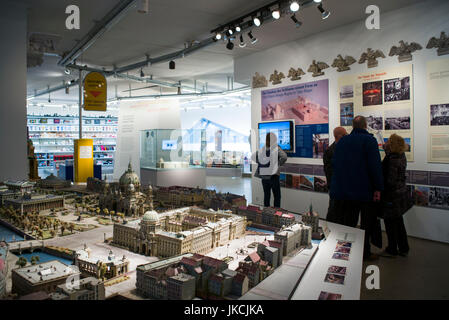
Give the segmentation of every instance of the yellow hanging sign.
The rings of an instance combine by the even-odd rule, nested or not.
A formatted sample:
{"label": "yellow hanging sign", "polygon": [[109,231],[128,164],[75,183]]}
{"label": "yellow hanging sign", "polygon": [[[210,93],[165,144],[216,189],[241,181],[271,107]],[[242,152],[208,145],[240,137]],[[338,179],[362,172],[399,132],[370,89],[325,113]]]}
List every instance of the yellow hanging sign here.
{"label": "yellow hanging sign", "polygon": [[107,84],[106,79],[102,73],[96,72],[92,72],[87,74],[84,80],[84,110],[91,111],[107,111]]}

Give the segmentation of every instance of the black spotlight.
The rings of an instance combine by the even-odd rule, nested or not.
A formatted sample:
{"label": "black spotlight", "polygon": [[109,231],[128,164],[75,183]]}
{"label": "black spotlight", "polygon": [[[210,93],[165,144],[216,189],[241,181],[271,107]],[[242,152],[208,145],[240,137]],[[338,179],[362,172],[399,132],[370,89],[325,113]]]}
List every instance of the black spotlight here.
{"label": "black spotlight", "polygon": [[227,49],[232,50],[233,50],[234,46],[233,42],[232,44],[230,37],[226,46]]}
{"label": "black spotlight", "polygon": [[140,77],[144,78],[143,77],[145,76],[142,68],[140,71]]}
{"label": "black spotlight", "polygon": [[322,3],[320,3],[317,7],[320,12],[322,16],[322,18],[323,20],[328,18],[330,14],[330,12],[325,10],[324,9],[322,5]]}
{"label": "black spotlight", "polygon": [[302,24],[302,22],[297,19],[295,15],[292,15],[291,18],[295,24],[297,28],[301,26]]}
{"label": "black spotlight", "polygon": [[252,35],[252,31],[251,30],[248,34],[249,38],[251,39],[251,43],[254,44],[256,43],[258,39],[256,38]]}
{"label": "black spotlight", "polygon": [[169,68],[170,70],[174,70],[175,68],[175,63],[173,60],[169,62]]}

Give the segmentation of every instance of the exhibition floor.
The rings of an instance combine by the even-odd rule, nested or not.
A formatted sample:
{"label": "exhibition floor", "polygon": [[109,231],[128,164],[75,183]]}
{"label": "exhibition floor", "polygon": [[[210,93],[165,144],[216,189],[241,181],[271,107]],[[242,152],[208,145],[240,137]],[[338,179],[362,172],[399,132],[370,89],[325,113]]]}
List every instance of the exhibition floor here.
{"label": "exhibition floor", "polygon": [[[380,270],[380,290],[366,290],[365,283],[366,275],[362,272],[363,277],[360,296],[361,300],[372,299],[449,299],[449,274],[446,269],[449,264],[449,244],[409,237],[410,252],[408,257],[398,257],[394,258],[380,257],[378,261],[372,262],[364,262],[363,271],[369,265],[373,264],[379,266]],[[251,178],[206,177],[206,184],[208,189],[215,189],[222,192],[231,192],[237,194],[245,194],[249,204],[251,201]],[[386,234],[383,232],[383,243],[387,244]],[[380,253],[376,248],[372,248],[373,253]]]}

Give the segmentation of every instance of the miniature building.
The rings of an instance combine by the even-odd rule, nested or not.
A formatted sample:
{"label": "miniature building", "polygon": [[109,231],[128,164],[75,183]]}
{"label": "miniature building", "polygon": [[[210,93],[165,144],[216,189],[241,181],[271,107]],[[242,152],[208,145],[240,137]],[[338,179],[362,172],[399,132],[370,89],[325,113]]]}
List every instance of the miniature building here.
{"label": "miniature building", "polygon": [[151,185],[148,189],[146,194],[140,192],[140,180],[136,173],[132,170],[131,163],[129,163],[128,169],[120,178],[118,186],[115,184],[101,183],[94,179],[88,179],[88,190],[101,188],[101,192],[99,196],[99,205],[101,209],[107,209],[123,213],[127,216],[141,216],[150,208],[150,204],[153,200],[152,190]]}
{"label": "miniature building", "polygon": [[4,206],[5,204],[5,200],[8,200],[18,198],[22,196],[22,193],[19,191],[15,190],[11,190],[9,189],[5,186],[0,186],[0,206]]}
{"label": "miniature building", "polygon": [[109,279],[128,273],[129,262],[124,255],[122,258],[116,258],[112,251],[109,252],[107,259],[102,259],[91,257],[90,250],[87,248],[76,252],[75,264],[79,269],[81,273],[85,276],[95,277],[96,279],[100,279],[103,271],[105,279]]}
{"label": "miniature building", "polygon": [[283,252],[282,247],[282,242],[272,240],[268,240],[258,244],[257,248],[257,252],[260,257],[264,260],[268,262],[274,269],[281,265],[283,257],[282,252]]}
{"label": "miniature building", "polygon": [[51,293],[55,291],[57,286],[66,282],[68,277],[72,277],[79,276],[79,272],[71,268],[63,263],[56,260],[51,261],[40,264],[12,270],[12,293],[16,293],[20,295],[24,295],[35,292],[44,291],[47,293]]}
{"label": "miniature building", "polygon": [[294,250],[299,248],[300,246],[311,247],[311,242],[312,228],[298,223],[282,229],[279,232],[275,233],[274,237],[276,241],[282,242],[282,253],[284,256],[287,255]]}
{"label": "miniature building", "polygon": [[105,300],[105,290],[104,283],[96,278],[92,277],[88,277],[78,281],[77,283],[70,287],[66,282],[58,286],[57,287],[56,292],[51,294],[50,295],[53,300]]}
{"label": "miniature building", "polygon": [[166,280],[167,286],[167,298],[170,300],[192,300],[195,296],[195,279],[193,276],[183,273],[178,274],[171,277]]}
{"label": "miniature building", "polygon": [[252,221],[255,225],[260,224],[277,228],[280,228],[284,226],[288,226],[295,223],[295,219],[294,215],[283,209],[279,208],[265,207],[262,211],[259,207],[250,205],[249,207],[241,206],[234,209],[234,213],[239,215],[246,216],[247,220]]}
{"label": "miniature building", "polygon": [[71,181],[62,179],[53,175],[53,173],[43,179],[37,181],[37,186],[41,188],[50,189],[56,190],[57,189],[67,188],[71,186]]}
{"label": "miniature building", "polygon": [[217,259],[197,254],[192,254],[188,253],[163,260],[143,265],[137,266],[137,280],[136,284],[137,292],[145,297],[149,297],[155,299],[192,299],[196,296],[206,298],[211,295],[217,297],[222,297],[232,292],[234,287],[234,293],[247,292],[247,279],[243,278],[239,279],[238,283],[233,284],[234,277],[237,273],[228,269],[227,263]]}
{"label": "miniature building", "polygon": [[32,190],[35,186],[36,183],[35,182],[25,181],[16,181],[8,180],[3,183],[8,187],[9,190],[17,191],[21,193],[23,195],[32,191]]}
{"label": "miniature building", "polygon": [[64,207],[64,197],[62,196],[51,195],[31,194],[26,194],[19,198],[8,199],[4,201],[4,206],[11,206],[22,213],[27,212],[38,212],[44,210]]}
{"label": "miniature building", "polygon": [[[143,219],[131,221],[125,224],[114,224],[113,235],[113,242],[118,245],[127,248],[131,251],[152,256],[168,257],[190,252],[204,254],[214,249],[215,247],[224,245],[233,239],[238,238],[244,235],[246,226],[246,219],[242,217],[227,213],[201,209],[193,207],[170,210],[160,214],[154,211],[147,211],[142,218]],[[204,222],[202,225],[200,221]]]}
{"label": "miniature building", "polygon": [[302,215],[302,222],[306,225],[311,227],[312,228],[312,232],[318,232],[319,226],[319,217],[318,213],[314,212],[311,206],[309,211],[303,214]]}

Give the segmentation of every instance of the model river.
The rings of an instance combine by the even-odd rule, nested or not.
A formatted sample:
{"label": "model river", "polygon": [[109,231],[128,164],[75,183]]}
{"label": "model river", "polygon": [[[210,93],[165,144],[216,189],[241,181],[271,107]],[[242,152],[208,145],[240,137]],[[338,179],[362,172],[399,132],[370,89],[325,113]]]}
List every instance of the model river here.
{"label": "model river", "polygon": [[0,224],[0,241],[12,242],[19,241],[23,241],[24,239],[23,237],[12,230]]}

